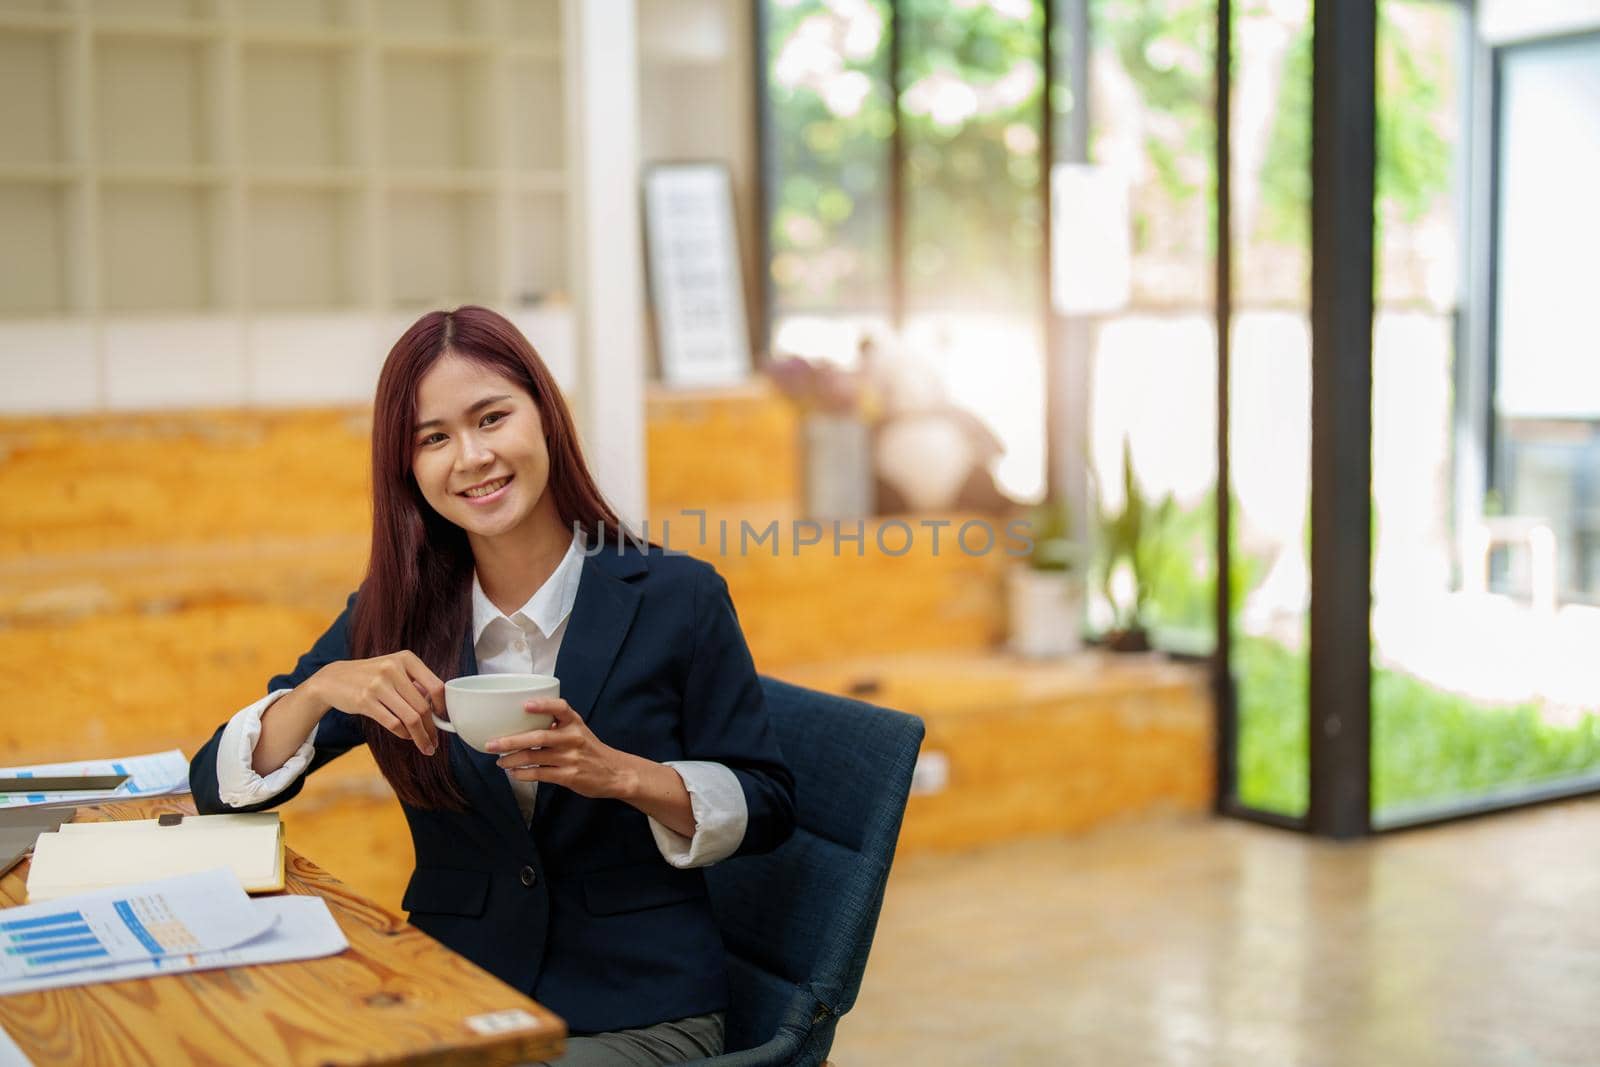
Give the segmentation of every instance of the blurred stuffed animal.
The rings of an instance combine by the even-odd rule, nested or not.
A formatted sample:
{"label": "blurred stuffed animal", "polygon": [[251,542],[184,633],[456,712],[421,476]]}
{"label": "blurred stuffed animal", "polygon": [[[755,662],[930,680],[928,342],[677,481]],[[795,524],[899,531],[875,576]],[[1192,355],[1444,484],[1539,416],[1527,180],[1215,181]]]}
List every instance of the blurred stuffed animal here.
{"label": "blurred stuffed animal", "polygon": [[929,365],[900,352],[891,352],[870,336],[861,342],[861,367],[880,410],[874,429],[873,458],[877,513],[886,514],[952,511],[1003,512],[1013,505],[996,486],[990,470],[1005,450],[1001,440],[976,415],[950,402],[939,376]]}

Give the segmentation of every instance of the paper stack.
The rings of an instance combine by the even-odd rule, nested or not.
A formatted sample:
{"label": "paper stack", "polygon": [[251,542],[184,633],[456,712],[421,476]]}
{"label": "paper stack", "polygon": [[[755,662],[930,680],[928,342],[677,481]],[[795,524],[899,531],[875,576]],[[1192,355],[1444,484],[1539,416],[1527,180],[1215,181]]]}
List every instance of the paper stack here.
{"label": "paper stack", "polygon": [[120,774],[130,775],[129,779],[116,789],[96,792],[80,791],[0,794],[0,809],[23,807],[79,806],[104,801],[156,795],[189,793],[188,762],[182,751],[174,749],[166,752],[109,759],[0,768],[0,776],[18,778]]}
{"label": "paper stack", "polygon": [[321,897],[297,895],[251,900],[229,870],[210,871],[0,910],[0,996],[61,986],[121,980],[220,967],[314,958],[340,952],[349,945]]}

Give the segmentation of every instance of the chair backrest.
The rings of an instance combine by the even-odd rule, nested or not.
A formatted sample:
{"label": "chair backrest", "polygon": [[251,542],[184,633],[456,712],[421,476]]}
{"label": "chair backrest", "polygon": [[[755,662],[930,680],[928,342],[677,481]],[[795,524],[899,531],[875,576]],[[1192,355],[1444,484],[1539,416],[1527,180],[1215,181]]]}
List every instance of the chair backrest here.
{"label": "chair backrest", "polygon": [[920,718],[764,678],[762,682],[779,742],[796,779],[797,823],[793,836],[773,853],[724,861],[706,870],[712,904],[728,954],[732,1000],[727,1019],[726,1055],[707,1062],[730,1067],[822,1063],[830,1049],[837,1020],[854,1004],[876,926],[924,728]]}

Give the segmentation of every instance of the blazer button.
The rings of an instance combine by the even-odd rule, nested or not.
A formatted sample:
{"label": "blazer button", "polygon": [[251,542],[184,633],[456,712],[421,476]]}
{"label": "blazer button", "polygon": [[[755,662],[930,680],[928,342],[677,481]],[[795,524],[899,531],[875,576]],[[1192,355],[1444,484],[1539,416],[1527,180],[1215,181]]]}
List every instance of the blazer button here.
{"label": "blazer button", "polygon": [[530,866],[523,866],[520,872],[520,881],[526,887],[533,887],[537,881],[537,875],[534,869]]}

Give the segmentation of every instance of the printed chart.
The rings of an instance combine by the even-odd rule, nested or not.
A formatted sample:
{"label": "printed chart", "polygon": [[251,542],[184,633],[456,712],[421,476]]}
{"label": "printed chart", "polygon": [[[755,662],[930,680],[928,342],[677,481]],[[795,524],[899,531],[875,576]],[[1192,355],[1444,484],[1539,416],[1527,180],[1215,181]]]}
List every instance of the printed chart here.
{"label": "printed chart", "polygon": [[274,917],[253,907],[231,872],[224,869],[197,875],[170,879],[43,904],[27,905],[0,913],[0,981],[10,981],[105,965],[230,948],[261,935],[274,923]]}

